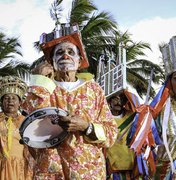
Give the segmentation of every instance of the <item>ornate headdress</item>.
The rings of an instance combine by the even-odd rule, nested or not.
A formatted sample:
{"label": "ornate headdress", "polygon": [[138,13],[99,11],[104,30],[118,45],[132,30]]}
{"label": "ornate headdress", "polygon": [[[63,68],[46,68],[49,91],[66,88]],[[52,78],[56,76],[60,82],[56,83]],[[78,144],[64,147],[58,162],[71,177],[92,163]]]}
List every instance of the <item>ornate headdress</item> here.
{"label": "ornate headdress", "polygon": [[175,36],[171,38],[168,44],[165,44],[165,45],[161,47],[161,49],[164,65],[166,74],[169,75],[176,71],[176,36]]}
{"label": "ornate headdress", "polygon": [[13,93],[19,96],[21,100],[22,98],[23,100],[23,98],[27,90],[27,85],[23,80],[18,77],[12,76],[4,76],[6,77],[1,77],[0,80],[0,99],[6,94]]}
{"label": "ornate headdress", "polygon": [[80,69],[81,68],[86,68],[90,65],[89,64],[84,47],[83,43],[82,42],[81,35],[79,31],[79,28],[77,24],[72,26],[69,24],[62,24],[56,27],[58,28],[52,32],[48,34],[44,33],[40,36],[40,44],[45,56],[46,60],[50,63],[52,63],[51,55],[52,51],[55,46],[56,45],[64,41],[68,41],[72,43],[77,46],[79,50],[82,57],[83,57],[81,65]]}

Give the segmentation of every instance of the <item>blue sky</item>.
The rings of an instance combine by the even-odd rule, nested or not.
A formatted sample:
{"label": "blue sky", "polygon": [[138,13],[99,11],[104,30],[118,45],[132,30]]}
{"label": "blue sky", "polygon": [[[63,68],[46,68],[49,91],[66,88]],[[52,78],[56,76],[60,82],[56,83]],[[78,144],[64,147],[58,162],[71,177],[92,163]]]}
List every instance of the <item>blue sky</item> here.
{"label": "blue sky", "polygon": [[176,10],[175,12],[176,5],[176,1],[174,0],[125,0],[121,1],[117,0],[109,0],[111,1],[105,0],[95,0],[94,3],[102,10],[106,10],[112,13],[119,24],[120,25],[132,25],[137,22],[144,19],[148,19],[157,16],[159,16],[163,18],[168,18],[176,16]]}
{"label": "blue sky", "polygon": [[[169,42],[170,38],[176,34],[176,0],[125,0],[121,1],[115,0],[94,0],[94,2],[97,6],[100,11],[104,10],[110,12],[119,25],[119,29],[123,32],[127,31],[132,34],[131,36],[133,40],[137,42],[142,41],[150,43],[153,51],[146,51],[147,57],[145,58],[157,63],[159,63],[161,55],[158,48],[158,44],[165,42]],[[53,0],[0,0],[0,28],[6,33],[11,36],[18,36],[23,47],[22,51],[24,56],[23,56],[22,60],[26,62],[31,63],[36,59],[41,56],[33,47],[33,42],[38,41],[41,33],[45,32],[49,32],[54,28],[54,23],[51,19],[49,13],[49,8]],[[66,6],[69,10],[71,0],[64,0],[64,9]],[[69,11],[65,11],[65,19],[66,17]]]}

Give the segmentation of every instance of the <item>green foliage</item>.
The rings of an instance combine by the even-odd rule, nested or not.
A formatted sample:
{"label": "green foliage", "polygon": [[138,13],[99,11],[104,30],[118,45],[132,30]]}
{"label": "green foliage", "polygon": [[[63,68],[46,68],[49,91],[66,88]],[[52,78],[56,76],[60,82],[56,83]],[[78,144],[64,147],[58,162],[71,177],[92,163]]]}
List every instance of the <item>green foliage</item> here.
{"label": "green foliage", "polygon": [[[115,59],[116,59],[119,53],[119,45],[122,45],[126,50],[127,72],[127,82],[133,86],[137,91],[141,97],[146,94],[151,70],[153,67],[154,71],[154,75],[151,82],[158,84],[164,80],[164,74],[162,68],[158,65],[152,63],[152,60],[141,59],[141,56],[145,56],[144,50],[151,50],[150,46],[148,43],[140,41],[141,42],[134,42],[131,38],[131,34],[127,33],[129,32],[122,33],[118,28],[117,22],[114,20],[112,15],[108,12],[103,11],[99,13],[98,9],[91,0],[73,0],[70,12],[69,11],[68,23],[77,23],[80,27],[82,36],[82,40],[89,60],[90,67],[83,71],[88,71],[92,73],[96,76],[97,67],[99,58],[101,54],[105,54],[110,56]],[[62,10],[61,5],[62,1],[58,1],[52,8],[58,11],[59,17],[54,19],[58,24],[61,16],[62,18]],[[151,96],[154,96],[155,92],[153,87],[151,87]],[[35,61],[34,65],[38,63]],[[35,45],[38,46],[37,42]]]}
{"label": "green foliage", "polygon": [[70,18],[69,16],[70,22],[71,24],[76,23],[78,23],[80,25],[85,21],[89,21],[90,17],[90,15],[93,11],[97,10],[97,7],[91,2],[93,1],[87,0],[73,0],[72,3],[72,5],[70,13]]}
{"label": "green foliage", "polygon": [[0,32],[0,62],[8,58],[14,58],[16,54],[17,55],[23,56],[22,55],[22,54],[20,50],[21,46],[18,40],[18,38],[10,38],[6,36],[3,32]]}
{"label": "green foliage", "polygon": [[14,75],[19,76],[23,75],[29,72],[30,69],[30,65],[25,63],[23,63],[20,61],[15,61],[13,60],[11,61],[6,65],[4,67],[0,68],[0,76]]}
{"label": "green foliage", "polygon": [[[11,75],[18,75],[19,72],[22,73],[25,71],[29,70],[29,65],[21,62],[18,60],[17,60],[16,56],[22,56],[22,54],[20,50],[21,49],[21,45],[18,40],[18,38],[13,38],[15,37],[10,38],[6,36],[3,32],[0,32],[0,68],[0,76],[5,76],[10,74]],[[5,63],[6,65],[4,66],[1,64]]]}

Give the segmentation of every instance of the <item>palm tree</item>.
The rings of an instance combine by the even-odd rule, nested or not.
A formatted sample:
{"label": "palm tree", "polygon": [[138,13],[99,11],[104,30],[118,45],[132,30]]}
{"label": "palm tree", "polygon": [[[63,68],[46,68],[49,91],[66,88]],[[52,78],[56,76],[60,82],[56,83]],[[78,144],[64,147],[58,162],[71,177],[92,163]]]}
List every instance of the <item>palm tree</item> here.
{"label": "palm tree", "polygon": [[[112,43],[113,45],[113,40],[115,43],[115,34],[117,34],[117,24],[110,14],[110,13],[104,11],[99,13],[96,11],[98,10],[96,6],[89,0],[73,0],[72,5],[68,19],[68,23],[72,24],[76,22],[77,23],[78,23],[81,30],[82,39],[89,61],[90,66],[89,67],[87,71],[92,72],[90,73],[96,74],[96,67],[98,63],[97,59],[98,59],[99,55],[106,52],[107,50],[108,52]],[[60,12],[62,8],[56,8],[56,6],[61,6],[61,2],[60,0],[57,4],[55,0],[53,5],[52,3],[52,9],[54,6],[54,10],[50,11],[51,13],[52,11],[52,18],[58,22],[55,24],[58,24],[59,16],[57,19],[55,14],[57,14],[61,15],[61,12]],[[39,50],[40,50],[38,42],[36,42],[34,46]],[[55,9],[59,9],[59,13],[54,12]],[[39,63],[35,62],[33,66]]]}
{"label": "palm tree", "polygon": [[[152,82],[155,84],[160,84],[164,79],[164,73],[162,67],[156,64],[149,60],[142,58],[142,59],[138,57],[145,56],[144,50],[147,49],[151,50],[151,49],[149,44],[141,41],[142,42],[137,42],[137,43],[132,40],[131,41],[130,34],[126,32],[120,36],[115,36],[117,37],[116,41],[116,45],[114,46],[114,50],[117,46],[118,47],[121,42],[126,50],[127,72],[127,81],[131,86],[135,88],[138,93],[141,97],[146,94],[150,76],[152,68],[154,72],[154,74],[152,78]],[[155,90],[151,85],[150,95],[152,98],[155,94]],[[118,48],[116,51],[113,52],[118,52]]]}
{"label": "palm tree", "polygon": [[[118,29],[117,24],[111,15],[107,12],[98,12],[98,10],[91,0],[73,0],[71,9],[69,14],[68,21],[70,24],[77,22],[81,29],[82,38],[89,61],[90,67],[86,70],[96,75],[96,73],[99,56],[103,54],[113,55],[113,57],[117,57],[119,44],[122,43],[127,52],[127,79],[128,83],[132,85],[136,89],[140,96],[146,93],[148,84],[148,80],[150,76],[150,67],[154,67],[154,73],[153,82],[159,83],[159,80],[163,75],[161,68],[155,64],[148,60],[142,59],[138,59],[139,56],[145,55],[143,49],[150,49],[150,45],[148,43],[140,42],[136,43],[130,38],[130,34],[126,32],[122,34]],[[56,21],[56,24],[59,24],[60,17],[62,16],[62,10],[61,6],[62,0],[55,0],[53,6],[52,4],[53,11],[50,11],[54,20]],[[155,89],[151,88],[152,95],[154,94],[154,90]],[[57,14],[56,11],[60,11]],[[39,45],[36,43],[37,47]]]}
{"label": "palm tree", "polygon": [[[154,71],[154,73],[152,78],[152,82],[155,84],[159,85],[164,78],[164,74],[162,68],[160,68],[160,66],[148,60],[144,59],[137,59],[128,63],[127,64],[127,80],[129,84],[131,84],[132,87],[134,87],[140,96],[141,97],[144,95],[146,95],[149,82],[149,80],[152,68]],[[150,95],[152,98],[155,94],[155,91],[152,85],[150,91]]]}
{"label": "palm tree", "polygon": [[10,62],[1,68],[0,69],[0,76],[5,76],[9,75],[13,76],[13,75],[22,77],[26,75],[24,74],[28,74],[30,70],[30,65],[22,62],[21,61],[11,60]]}
{"label": "palm tree", "polygon": [[2,32],[0,32],[0,62],[1,62],[8,58],[13,58],[16,57],[14,56],[18,54],[18,55],[22,56],[22,54],[20,50],[21,46],[17,38],[9,38]]}
{"label": "palm tree", "polygon": [[[105,50],[109,48],[108,44],[114,40],[113,36],[115,37],[117,26],[117,24],[110,14],[106,12],[97,13],[97,7],[89,0],[73,0],[68,20],[68,23],[72,24],[76,22],[80,27],[82,36],[82,40],[85,47],[85,49],[87,53],[90,65],[88,71],[94,74],[96,74],[97,59],[99,55],[105,52]],[[61,5],[62,1],[55,1],[52,5],[53,10],[50,11],[51,15],[51,16],[56,22],[56,24],[59,24],[59,18],[61,18],[56,15],[57,14],[61,15],[62,8],[57,8]],[[37,42],[33,45],[39,50],[40,50],[38,42]],[[34,64],[39,64],[36,62],[34,62]],[[56,10],[60,12],[55,12]]]}
{"label": "palm tree", "polygon": [[[6,36],[3,32],[0,32],[0,76],[5,76],[10,74],[11,75],[18,75],[18,73],[22,73],[22,74],[29,69],[29,65],[21,62],[15,58],[17,57],[15,56],[22,56],[21,50],[21,46],[18,40],[18,38],[13,38],[15,37],[10,38]],[[2,64],[6,63],[5,64],[5,65]]]}
{"label": "palm tree", "polygon": [[[92,1],[82,0],[73,0],[72,6],[70,14],[70,23],[74,23],[76,21],[83,26],[81,31],[83,43],[85,47],[88,57],[90,65],[88,70],[94,74],[96,74],[96,65],[98,57],[103,53],[110,55],[115,54],[112,56],[117,57],[119,44],[122,43],[127,52],[126,56],[127,60],[127,79],[128,83],[132,85],[137,91],[140,96],[146,94],[148,85],[148,80],[150,76],[151,70],[151,66],[154,70],[154,75],[152,81],[158,84],[161,82],[159,80],[163,78],[164,75],[162,69],[157,65],[148,60],[144,59],[139,59],[138,56],[145,56],[144,49],[151,49],[149,44],[144,42],[135,42],[131,39],[130,35],[127,31],[123,34],[118,30],[116,22],[108,12],[103,12],[97,13],[97,8],[93,5]],[[151,87],[151,96],[153,96],[155,91],[153,87]]]}

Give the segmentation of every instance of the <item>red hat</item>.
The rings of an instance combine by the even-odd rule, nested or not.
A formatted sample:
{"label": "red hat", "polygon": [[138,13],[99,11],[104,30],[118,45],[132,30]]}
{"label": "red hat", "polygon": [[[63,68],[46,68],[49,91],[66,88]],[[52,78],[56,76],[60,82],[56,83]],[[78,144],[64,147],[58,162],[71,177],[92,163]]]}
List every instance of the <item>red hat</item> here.
{"label": "red hat", "polygon": [[48,34],[44,33],[40,36],[40,44],[46,59],[49,63],[52,63],[51,54],[55,45],[65,41],[68,41],[72,43],[77,46],[79,50],[82,57],[80,69],[86,68],[90,65],[89,64],[85,50],[82,41],[80,32],[78,30],[78,25],[71,26],[68,24],[61,24],[61,28],[58,30],[53,31],[53,32]]}

